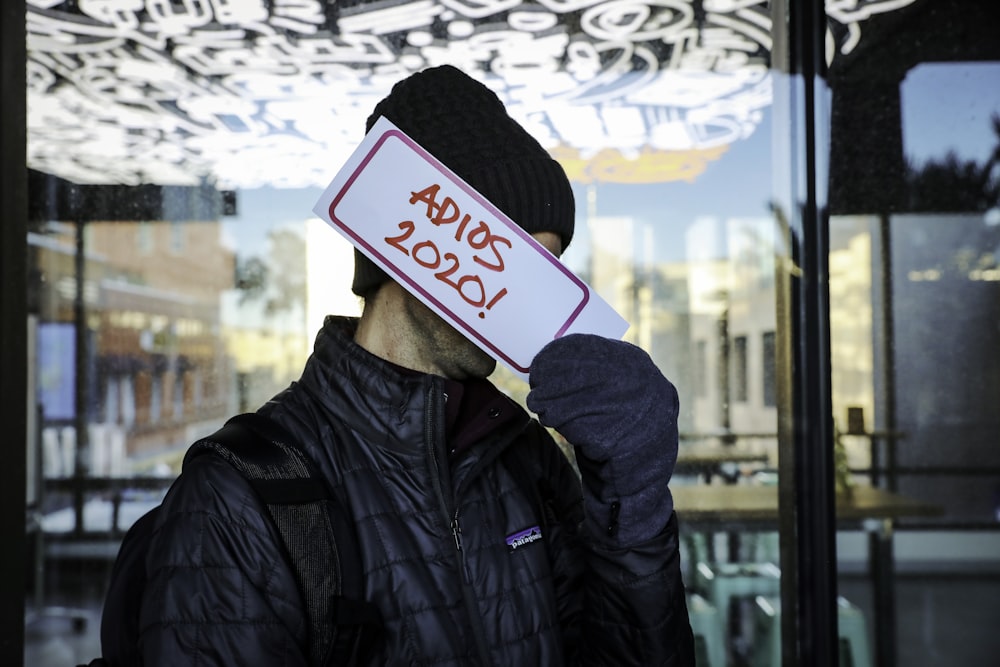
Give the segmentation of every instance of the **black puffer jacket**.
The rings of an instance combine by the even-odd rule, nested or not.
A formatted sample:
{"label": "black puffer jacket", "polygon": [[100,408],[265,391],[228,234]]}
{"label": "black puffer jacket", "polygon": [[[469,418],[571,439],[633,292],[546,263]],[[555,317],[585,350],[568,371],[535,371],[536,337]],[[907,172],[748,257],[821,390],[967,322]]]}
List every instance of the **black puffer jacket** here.
{"label": "black puffer jacket", "polygon": [[[442,378],[400,374],[350,341],[350,322],[329,318],[300,380],[262,409],[295,434],[349,509],[359,534],[368,599],[377,605],[387,626],[374,664],[455,666],[484,665],[690,665],[691,638],[680,575],[675,521],[656,539],[628,550],[608,551],[579,534],[581,511],[579,479],[548,434],[517,405],[507,400],[503,424],[450,461],[446,451]],[[212,457],[197,457],[187,466],[167,495],[147,561],[148,579],[140,617],[140,643],[145,665],[306,665],[306,621],[294,579],[282,555],[280,541],[246,482],[225,463]],[[537,524],[530,504],[498,456],[512,446],[525,464],[544,472],[559,496],[559,524],[548,527],[543,539],[512,548],[507,538]]]}

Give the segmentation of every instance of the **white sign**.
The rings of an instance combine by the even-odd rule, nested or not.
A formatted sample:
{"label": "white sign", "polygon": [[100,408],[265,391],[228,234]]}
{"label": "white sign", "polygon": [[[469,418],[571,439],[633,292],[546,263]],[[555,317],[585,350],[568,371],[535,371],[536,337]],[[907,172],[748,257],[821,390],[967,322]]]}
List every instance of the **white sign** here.
{"label": "white sign", "polygon": [[380,118],[332,181],[313,210],[404,287],[489,354],[526,379],[531,360],[547,342],[569,333],[592,333],[619,339],[629,327],[626,321],[554,256],[486,199],[385,118]]}

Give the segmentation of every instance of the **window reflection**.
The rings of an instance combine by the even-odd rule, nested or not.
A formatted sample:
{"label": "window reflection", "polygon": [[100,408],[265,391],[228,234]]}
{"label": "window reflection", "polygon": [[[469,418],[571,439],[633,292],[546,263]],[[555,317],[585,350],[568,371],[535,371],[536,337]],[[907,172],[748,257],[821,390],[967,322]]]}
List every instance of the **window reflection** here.
{"label": "window reflection", "polygon": [[[773,208],[772,134],[796,130],[773,126],[771,3],[673,0],[662,2],[329,3],[283,0],[212,3],[57,3],[28,1],[29,165],[44,176],[32,187],[44,204],[27,242],[33,271],[38,421],[36,434],[46,574],[33,583],[39,600],[71,600],[82,588],[92,616],[120,533],[163,494],[190,443],[234,413],[252,410],[296,378],[325,313],[357,314],[359,304],[349,291],[353,251],[307,211],[358,139],[371,106],[404,73],[440,62],[457,63],[481,75],[565,167],[576,187],[579,231],[564,261],[632,323],[628,338],[647,350],[681,392],[682,457],[675,483],[679,487],[771,487],[775,482],[779,401],[777,298],[785,250]],[[858,170],[862,205],[835,210],[830,232],[833,407],[844,479],[858,488],[884,487],[944,508],[944,519],[903,519],[915,527],[896,554],[911,567],[927,544],[945,561],[965,558],[968,544],[987,544],[975,555],[990,563],[1000,495],[993,452],[1000,375],[995,352],[1000,253],[997,171],[997,68],[981,64],[919,65],[901,78],[899,118],[851,125],[844,143],[869,148],[878,160],[841,160]],[[772,509],[766,531],[722,508],[729,528],[691,528],[684,555],[692,592],[712,598],[695,568],[747,560],[764,574],[771,597],[780,568]],[[827,50],[831,60],[865,57],[865,41],[912,0],[829,1]],[[741,601],[742,626],[724,625],[726,664],[765,659],[775,637],[749,627],[755,613],[765,628],[781,610],[770,596],[762,606]],[[892,633],[874,621],[881,610],[865,580],[842,583],[850,611],[862,609],[873,644]],[[857,96],[834,99],[834,110],[853,110],[864,99],[881,114],[883,80],[863,76]],[[842,538],[843,568],[860,567],[869,554],[855,522]],[[67,181],[105,193],[80,210]],[[527,387],[500,372],[494,380],[519,399]],[[947,532],[959,524],[983,529],[964,543]],[[76,660],[96,656],[91,625]],[[884,164],[897,134],[904,151]],[[900,203],[883,205],[899,179]],[[706,444],[720,460],[696,459]],[[899,664],[923,664],[907,653]]]}
{"label": "window reflection", "polygon": [[[995,337],[998,249],[1000,242],[997,223],[1000,188],[996,168],[1000,137],[1000,99],[993,84],[1000,81],[1000,67],[994,63],[921,64],[908,72],[900,85],[902,146],[906,159],[898,212],[883,216],[836,216],[832,221],[831,284],[834,330],[834,414],[844,421],[851,410],[873,431],[885,431],[885,441],[871,445],[858,438],[847,438],[850,466],[860,470],[873,462],[891,487],[943,504],[949,514],[963,522],[985,521],[994,513],[990,480],[947,478],[946,469],[962,469],[962,462],[993,466],[987,442],[997,427],[991,406],[999,396],[992,341]],[[886,325],[894,327],[890,347],[871,343],[884,338]],[[849,434],[860,431],[845,425]]]}
{"label": "window reflection", "polygon": [[[833,404],[838,433],[837,484],[887,489],[924,502],[935,511],[897,519],[895,545],[875,543],[871,577],[884,580],[889,593],[874,591],[871,600],[876,661],[925,665],[928,650],[956,660],[970,660],[992,642],[988,630],[973,623],[959,630],[968,640],[958,644],[945,640],[953,613],[983,604],[973,591],[990,589],[990,583],[976,575],[980,567],[996,567],[996,480],[1000,469],[993,445],[998,428],[995,406],[1000,398],[996,348],[998,288],[993,278],[997,263],[1000,175],[996,170],[1000,131],[1000,66],[995,62],[921,62],[919,57],[855,62],[834,81],[834,138],[830,268]],[[839,535],[840,592],[865,601],[855,566],[867,557],[852,535]],[[956,45],[936,27],[926,29],[928,61]],[[941,634],[933,640],[909,637],[907,626],[931,621]],[[899,575],[879,569],[883,560],[891,558]],[[954,585],[955,577],[968,577],[968,585]],[[857,77],[867,65],[870,76]]]}

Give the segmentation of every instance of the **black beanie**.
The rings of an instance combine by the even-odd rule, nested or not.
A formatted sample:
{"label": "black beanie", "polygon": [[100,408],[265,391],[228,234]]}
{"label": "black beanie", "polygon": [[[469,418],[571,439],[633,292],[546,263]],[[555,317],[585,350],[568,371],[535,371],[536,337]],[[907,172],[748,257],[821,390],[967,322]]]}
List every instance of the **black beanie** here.
{"label": "black beanie", "polygon": [[[424,70],[396,83],[388,96],[378,103],[367,121],[366,133],[382,115],[386,117],[417,143],[458,175],[529,234],[546,231],[560,235],[564,250],[569,244],[574,232],[575,213],[572,189],[563,169],[524,128],[511,118],[496,94],[458,69],[448,65]],[[352,290],[362,297],[390,278],[385,272],[355,248],[355,273]]]}

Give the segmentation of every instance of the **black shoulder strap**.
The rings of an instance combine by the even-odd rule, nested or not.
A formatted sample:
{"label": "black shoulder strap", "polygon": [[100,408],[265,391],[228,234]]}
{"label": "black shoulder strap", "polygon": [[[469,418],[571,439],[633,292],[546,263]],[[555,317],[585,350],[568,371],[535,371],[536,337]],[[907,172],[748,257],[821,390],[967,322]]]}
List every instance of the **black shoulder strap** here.
{"label": "black shoulder strap", "polygon": [[265,505],[281,537],[305,603],[309,627],[309,661],[311,665],[352,664],[371,647],[380,632],[381,620],[375,607],[363,600],[363,573],[356,537],[348,516],[315,469],[312,462],[287,431],[271,419],[256,413],[246,413],[232,418],[217,432],[194,443],[184,460],[206,453],[214,453],[228,462],[246,478]]}

